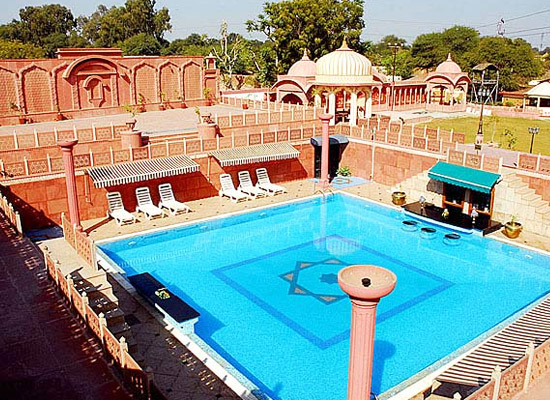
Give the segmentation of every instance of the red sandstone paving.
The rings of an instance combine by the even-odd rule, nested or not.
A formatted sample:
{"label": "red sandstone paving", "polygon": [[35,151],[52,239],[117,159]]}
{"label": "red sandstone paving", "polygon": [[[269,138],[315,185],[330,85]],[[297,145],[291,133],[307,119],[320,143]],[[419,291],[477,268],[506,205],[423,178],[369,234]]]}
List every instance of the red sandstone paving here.
{"label": "red sandstone paving", "polygon": [[126,400],[131,398],[121,387],[102,358],[101,348],[96,340],[87,335],[70,313],[48,279],[42,260],[41,253],[28,242],[17,237],[3,219],[0,223],[0,307],[2,314],[0,321],[0,397],[4,399],[17,400],[65,399],[76,400]]}

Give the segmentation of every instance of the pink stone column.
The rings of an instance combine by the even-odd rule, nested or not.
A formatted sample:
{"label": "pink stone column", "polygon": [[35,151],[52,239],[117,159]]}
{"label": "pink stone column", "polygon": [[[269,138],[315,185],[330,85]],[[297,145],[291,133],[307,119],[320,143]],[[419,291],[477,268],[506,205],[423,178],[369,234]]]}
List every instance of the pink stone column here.
{"label": "pink stone column", "polygon": [[78,140],[67,140],[69,141],[57,142],[62,151],[66,182],[68,203],[71,223],[77,227],[80,231],[82,228],[80,218],[76,185],[75,171],[74,167],[73,148],[77,144]]}
{"label": "pink stone column", "polygon": [[329,179],[328,175],[329,171],[329,124],[333,116],[329,114],[321,114],[319,117],[322,123],[322,140],[321,163],[321,174],[320,183],[323,189],[327,189],[329,186]]}
{"label": "pink stone column", "polygon": [[341,269],[338,274],[338,282],[342,290],[349,295],[352,305],[352,319],[350,337],[350,353],[348,387],[348,400],[369,400],[371,393],[374,345],[374,340],[376,317],[376,307],[381,298],[389,294],[394,289],[397,278],[392,272],[384,268],[372,265],[354,265]]}
{"label": "pink stone column", "polygon": [[348,400],[366,400],[370,399],[374,343],[376,308],[378,301],[372,302],[351,298],[352,308],[352,320],[350,334],[350,351],[349,370],[348,393]]}

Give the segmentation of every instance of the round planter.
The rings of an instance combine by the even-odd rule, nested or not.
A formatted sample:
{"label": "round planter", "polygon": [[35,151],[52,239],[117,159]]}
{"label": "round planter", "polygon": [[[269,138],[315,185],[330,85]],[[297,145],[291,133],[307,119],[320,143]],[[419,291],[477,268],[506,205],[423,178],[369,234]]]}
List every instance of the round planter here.
{"label": "round planter", "polygon": [[521,223],[515,222],[510,222],[512,221],[508,222],[504,225],[504,234],[509,238],[513,239],[517,238],[520,234],[523,228]]}
{"label": "round planter", "polygon": [[400,206],[404,205],[406,201],[406,193],[401,191],[397,191],[392,193],[392,200],[393,204]]}
{"label": "round planter", "polygon": [[135,126],[137,121],[133,118],[132,119],[128,119],[125,123],[125,124],[127,127],[128,131],[132,131],[133,130]]}
{"label": "round planter", "polygon": [[123,149],[130,148],[138,148],[142,146],[142,132],[138,131],[121,131],[120,134],[121,141],[121,145]]}

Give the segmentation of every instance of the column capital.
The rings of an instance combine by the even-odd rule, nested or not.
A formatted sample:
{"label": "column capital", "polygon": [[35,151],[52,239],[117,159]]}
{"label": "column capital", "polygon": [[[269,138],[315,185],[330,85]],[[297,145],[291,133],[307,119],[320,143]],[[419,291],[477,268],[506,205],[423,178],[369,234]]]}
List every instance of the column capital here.
{"label": "column capital", "polygon": [[326,113],[322,113],[324,114],[320,114],[319,117],[320,118],[322,122],[326,122],[330,121],[333,117],[333,115]]}
{"label": "column capital", "polygon": [[78,143],[78,140],[74,139],[72,140],[67,140],[59,141],[58,140],[57,145],[60,146],[62,151],[72,151],[73,147]]}

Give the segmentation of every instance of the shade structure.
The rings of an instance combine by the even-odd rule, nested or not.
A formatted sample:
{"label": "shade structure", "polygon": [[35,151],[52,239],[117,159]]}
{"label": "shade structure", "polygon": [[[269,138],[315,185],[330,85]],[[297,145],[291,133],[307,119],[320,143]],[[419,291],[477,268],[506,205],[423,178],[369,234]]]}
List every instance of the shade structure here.
{"label": "shade structure", "polygon": [[[345,144],[349,143],[349,141],[347,137],[343,135],[330,135],[329,138],[329,145],[340,144]],[[322,139],[321,135],[316,137],[312,137],[310,140],[311,144],[318,147],[322,146]]]}
{"label": "shade structure", "polygon": [[446,183],[462,187],[484,193],[490,193],[493,187],[501,177],[497,174],[440,161],[428,171],[428,176],[433,179]]}
{"label": "shade structure", "polygon": [[235,148],[212,151],[207,154],[217,159],[222,167],[247,164],[270,161],[290,159],[299,157],[300,152],[289,143],[287,142],[280,143],[275,143],[255,145],[244,147]]}
{"label": "shade structure", "polygon": [[90,168],[87,171],[96,187],[101,188],[137,182],[195,172],[199,171],[199,165],[187,156],[183,155],[149,160],[142,160],[105,166],[101,166]]}

